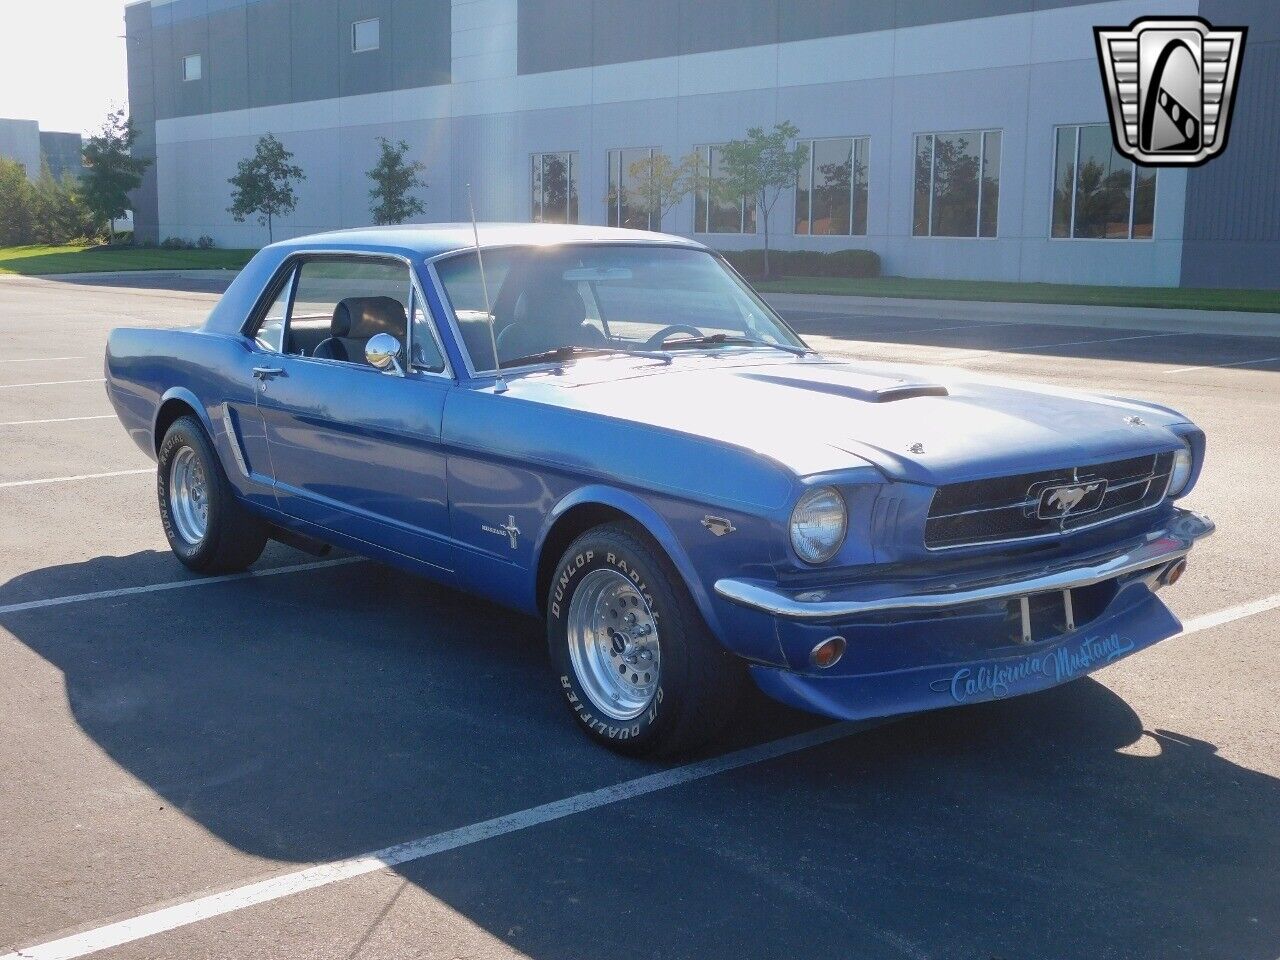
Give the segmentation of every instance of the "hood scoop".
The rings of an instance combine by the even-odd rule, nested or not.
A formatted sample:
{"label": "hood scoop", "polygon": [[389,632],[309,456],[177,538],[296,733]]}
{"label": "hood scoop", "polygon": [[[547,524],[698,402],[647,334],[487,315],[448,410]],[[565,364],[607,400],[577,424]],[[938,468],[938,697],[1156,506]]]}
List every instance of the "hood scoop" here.
{"label": "hood scoop", "polygon": [[802,378],[770,373],[741,374],[744,378],[780,386],[803,389],[873,403],[886,403],[920,397],[944,397],[950,395],[947,387],[941,384],[922,381],[907,381],[883,377],[844,373],[831,377],[809,375]]}

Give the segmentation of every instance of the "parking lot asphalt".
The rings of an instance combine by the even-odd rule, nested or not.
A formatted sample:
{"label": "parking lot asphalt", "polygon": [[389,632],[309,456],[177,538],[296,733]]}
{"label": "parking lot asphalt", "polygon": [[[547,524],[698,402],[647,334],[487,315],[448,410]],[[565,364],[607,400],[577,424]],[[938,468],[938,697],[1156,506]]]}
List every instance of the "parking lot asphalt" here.
{"label": "parking lot asphalt", "polygon": [[790,318],[815,348],[861,358],[933,364],[1155,400],[1183,409],[1209,433],[1208,466],[1189,504],[1220,524],[1167,597],[1189,631],[1090,677],[1039,695],[874,725],[836,727],[757,698],[718,749],[690,762],[663,764],[619,758],[588,745],[557,701],[538,623],[366,561],[325,563],[273,544],[249,576],[199,582],[169,554],[157,517],[152,466],[114,421],[101,382],[105,336],[112,326],[198,324],[217,295],[204,289],[1,280],[0,309],[0,955],[137,957],[722,958],[1268,958],[1280,956],[1280,603],[1274,474],[1280,451],[1280,340],[1025,324],[798,313]]}

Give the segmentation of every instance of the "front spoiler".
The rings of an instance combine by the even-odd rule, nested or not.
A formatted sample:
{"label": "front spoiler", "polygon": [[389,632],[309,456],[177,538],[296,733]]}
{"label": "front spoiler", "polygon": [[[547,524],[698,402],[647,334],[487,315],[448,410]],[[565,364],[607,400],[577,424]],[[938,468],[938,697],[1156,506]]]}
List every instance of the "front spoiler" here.
{"label": "front spoiler", "polygon": [[785,619],[812,622],[848,619],[862,615],[901,611],[937,610],[966,604],[1015,599],[1036,594],[1082,588],[1142,571],[1165,567],[1186,556],[1196,541],[1214,532],[1215,524],[1204,515],[1177,509],[1165,526],[1096,557],[1059,562],[995,579],[989,573],[985,579],[953,582],[920,590],[904,584],[856,583],[818,589],[787,589],[759,581],[729,578],[716,581],[714,590],[726,600]]}
{"label": "front spoiler", "polygon": [[837,676],[752,665],[750,671],[757,685],[770,697],[797,708],[839,719],[881,718],[1007,698],[1040,691],[1082,677],[1179,632],[1181,624],[1140,578],[1125,588],[1115,604],[1118,609],[1073,632],[1032,646],[1002,648],[983,658],[856,675]]}

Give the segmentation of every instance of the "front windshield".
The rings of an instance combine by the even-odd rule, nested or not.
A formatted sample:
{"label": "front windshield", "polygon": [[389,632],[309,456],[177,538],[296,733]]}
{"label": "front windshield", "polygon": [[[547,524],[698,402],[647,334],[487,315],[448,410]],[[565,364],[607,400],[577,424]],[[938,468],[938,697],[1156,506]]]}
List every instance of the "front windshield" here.
{"label": "front windshield", "polygon": [[436,267],[476,372],[494,371],[494,343],[501,368],[571,357],[579,353],[749,349],[763,343],[793,350],[803,344],[772,311],[712,254],[702,250],[638,245],[597,244],[495,249],[484,253],[484,267],[494,319],[492,338],[486,322],[484,293],[474,251],[437,261]]}

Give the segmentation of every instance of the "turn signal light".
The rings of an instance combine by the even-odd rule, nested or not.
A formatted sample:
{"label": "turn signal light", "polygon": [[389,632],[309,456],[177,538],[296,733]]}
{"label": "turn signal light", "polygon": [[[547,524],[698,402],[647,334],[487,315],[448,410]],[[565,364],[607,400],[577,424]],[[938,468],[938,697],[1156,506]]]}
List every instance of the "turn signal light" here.
{"label": "turn signal light", "polygon": [[1175,561],[1165,568],[1159,577],[1160,583],[1164,586],[1171,586],[1177,582],[1185,571],[1187,563],[1186,559],[1184,558]]}
{"label": "turn signal light", "polygon": [[837,664],[844,654],[846,647],[846,640],[840,636],[833,636],[817,644],[811,651],[810,658],[811,664],[819,669],[827,669]]}

